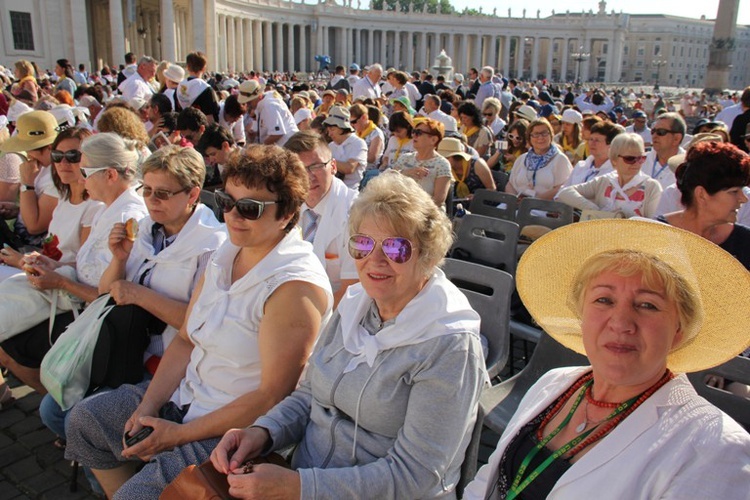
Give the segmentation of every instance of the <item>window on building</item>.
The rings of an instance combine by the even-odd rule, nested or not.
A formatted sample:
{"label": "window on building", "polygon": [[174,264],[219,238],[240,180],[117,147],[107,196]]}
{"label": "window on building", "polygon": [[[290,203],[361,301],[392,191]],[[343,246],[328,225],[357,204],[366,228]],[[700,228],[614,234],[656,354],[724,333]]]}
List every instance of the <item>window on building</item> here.
{"label": "window on building", "polygon": [[629,53],[629,47],[627,46],[626,45],[623,49],[623,55],[627,56]]}
{"label": "window on building", "polygon": [[557,42],[556,41],[553,45],[553,52],[558,52],[559,48],[559,43]]}
{"label": "window on building", "polygon": [[638,67],[642,67],[643,65],[643,61],[639,61],[641,60],[637,61],[636,66]]}
{"label": "window on building", "polygon": [[655,45],[654,48],[654,56],[659,56],[661,53],[661,46],[659,45]]}
{"label": "window on building", "polygon": [[680,57],[684,57],[684,46],[682,46],[680,52]]}
{"label": "window on building", "polygon": [[637,55],[640,56],[644,56],[645,54],[645,47],[641,46],[637,48]]}
{"label": "window on building", "polygon": [[34,51],[34,46],[31,18],[31,13],[27,12],[22,12],[10,11],[10,16],[13,40],[15,50],[21,50]]}
{"label": "window on building", "polygon": [[672,55],[673,58],[676,54],[676,46],[673,46]]}
{"label": "window on building", "polygon": [[602,48],[602,54],[607,54],[608,52],[608,43],[603,43]]}

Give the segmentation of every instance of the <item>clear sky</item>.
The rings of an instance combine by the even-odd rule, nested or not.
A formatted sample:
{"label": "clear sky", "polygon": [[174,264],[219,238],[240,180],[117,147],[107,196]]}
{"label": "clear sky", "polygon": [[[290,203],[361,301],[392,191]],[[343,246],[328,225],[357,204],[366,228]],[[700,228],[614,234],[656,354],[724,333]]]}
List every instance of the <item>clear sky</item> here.
{"label": "clear sky", "polygon": [[[499,16],[507,16],[507,10],[511,7],[512,17],[522,17],[522,9],[526,8],[526,17],[535,17],[538,9],[541,17],[549,16],[554,8],[556,13],[563,13],[567,10],[573,12],[590,11],[598,12],[598,0],[564,0],[560,1],[540,0],[525,0],[520,2],[516,0],[451,0],[452,5],[459,11],[466,7],[479,9],[480,5],[485,13],[491,13],[495,7]],[[718,10],[719,0],[700,0],[696,1],[688,0],[608,0],[606,9],[608,13],[612,11],[633,14],[666,14],[699,19],[703,14],[708,19],[714,19]],[[750,24],[750,0],[742,0],[739,7],[738,24]]]}

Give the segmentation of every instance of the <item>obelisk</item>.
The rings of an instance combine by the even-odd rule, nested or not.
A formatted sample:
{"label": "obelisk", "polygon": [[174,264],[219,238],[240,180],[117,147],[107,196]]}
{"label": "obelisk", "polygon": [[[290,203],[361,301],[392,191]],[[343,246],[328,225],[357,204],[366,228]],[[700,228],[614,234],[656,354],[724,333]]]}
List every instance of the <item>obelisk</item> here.
{"label": "obelisk", "polygon": [[735,48],[736,27],[739,5],[739,0],[720,0],[717,16],[714,27],[713,37],[710,48],[708,68],[705,80],[705,92],[710,95],[719,93],[728,86],[732,54]]}

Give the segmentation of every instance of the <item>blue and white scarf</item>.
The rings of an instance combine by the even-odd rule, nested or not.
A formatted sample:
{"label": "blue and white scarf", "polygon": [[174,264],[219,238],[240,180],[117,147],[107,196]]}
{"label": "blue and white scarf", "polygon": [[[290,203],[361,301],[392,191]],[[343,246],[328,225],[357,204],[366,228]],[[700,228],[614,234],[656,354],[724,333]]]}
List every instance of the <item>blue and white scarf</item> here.
{"label": "blue and white scarf", "polygon": [[524,163],[525,168],[532,173],[531,181],[532,183],[532,188],[536,188],[536,175],[538,171],[546,167],[557,154],[559,151],[553,143],[545,154],[541,155],[534,152],[533,148],[528,151]]}

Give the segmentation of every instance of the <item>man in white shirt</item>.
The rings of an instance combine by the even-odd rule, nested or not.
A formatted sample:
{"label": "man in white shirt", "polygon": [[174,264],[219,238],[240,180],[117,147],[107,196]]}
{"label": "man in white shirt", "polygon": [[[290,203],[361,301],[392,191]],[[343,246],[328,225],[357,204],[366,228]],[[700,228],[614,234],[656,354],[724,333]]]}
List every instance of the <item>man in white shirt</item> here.
{"label": "man in white shirt", "polygon": [[419,114],[443,123],[446,132],[453,132],[457,131],[457,122],[453,117],[440,110],[441,101],[439,97],[433,94],[429,94],[424,97],[424,103],[422,108],[420,109]]}
{"label": "man in white shirt", "polygon": [[635,133],[641,136],[644,142],[644,147],[649,149],[652,145],[652,135],[647,123],[647,116],[642,110],[637,110],[632,114],[633,123],[625,128],[626,132],[631,133]]}
{"label": "man in white shirt", "polygon": [[381,97],[380,78],[381,80],[383,70],[381,65],[376,63],[370,66],[366,76],[356,82],[352,89],[353,100],[357,100],[359,98],[368,98],[378,99]]}
{"label": "man in white shirt", "polygon": [[651,130],[653,146],[641,168],[643,173],[660,182],[663,190],[675,182],[675,177],[667,162],[672,156],[686,152],[680,146],[685,134],[686,124],[680,115],[673,112],[661,114],[654,123]]}
{"label": "man in white shirt", "polygon": [[353,62],[349,67],[349,75],[347,79],[351,88],[361,79],[359,75],[360,69],[359,65]]}
{"label": "man in white shirt", "polygon": [[355,134],[350,122],[350,113],[347,107],[336,106],[331,109],[327,118],[323,123],[329,136],[332,140],[329,144],[333,156],[337,161],[337,171],[344,176],[343,181],[345,185],[351,189],[357,190],[362,179],[367,165],[367,156],[368,148],[366,142]]}
{"label": "man in white shirt", "polygon": [[129,101],[135,98],[148,102],[154,91],[149,82],[156,75],[157,61],[151,57],[147,56],[142,56],[138,63],[136,72],[120,84],[118,88],[124,100]]}
{"label": "man in white shirt", "polygon": [[609,150],[612,140],[618,135],[624,132],[623,127],[608,121],[603,121],[592,125],[590,132],[590,136],[587,142],[590,156],[584,160],[579,161],[574,167],[569,178],[563,186],[566,187],[585,183],[601,175],[609,173],[613,171],[613,167],[609,158]]}
{"label": "man in white shirt", "polygon": [[308,172],[310,183],[310,187],[305,203],[301,208],[301,214],[299,223],[304,239],[312,243],[314,252],[324,265],[334,293],[334,309],[348,287],[359,280],[354,262],[348,252],[348,221],[349,209],[359,192],[347,188],[345,184],[335,176],[337,169],[337,163],[324,139],[317,133],[310,131],[302,131],[292,136],[285,147],[298,155]]}
{"label": "man in white shirt", "polygon": [[261,144],[275,144],[282,147],[290,137],[298,131],[294,118],[284,102],[274,96],[274,91],[263,93],[263,89],[258,81],[252,80],[246,80],[240,84],[238,100],[240,104],[249,103],[249,111],[254,109],[258,130],[258,137]]}

